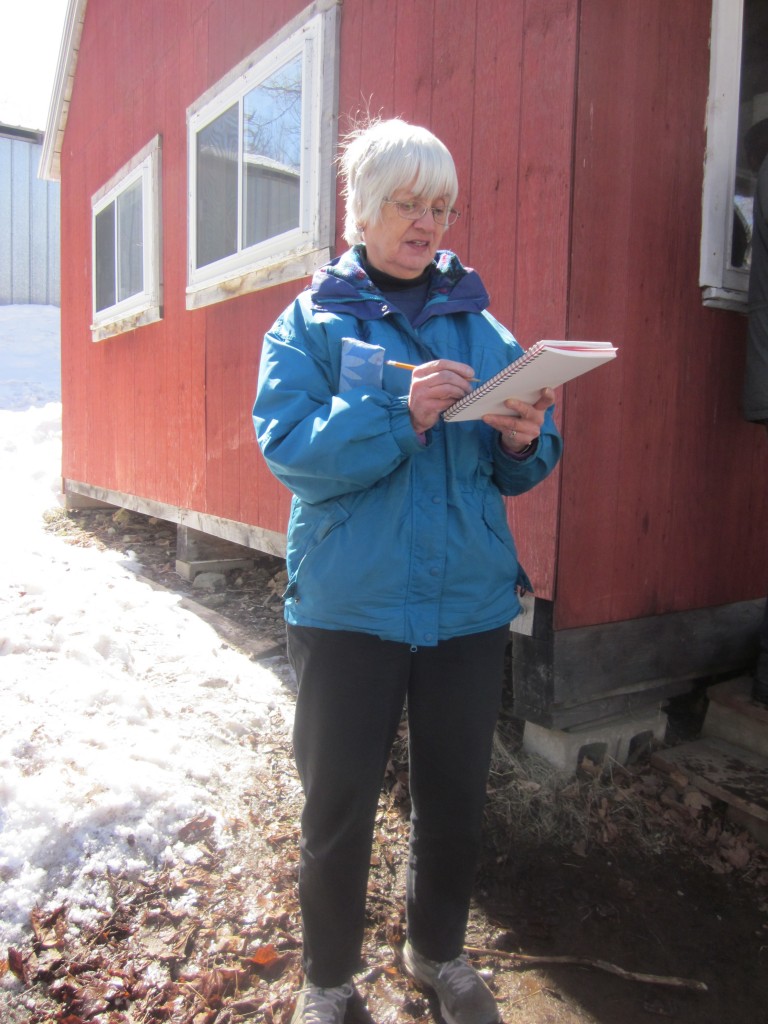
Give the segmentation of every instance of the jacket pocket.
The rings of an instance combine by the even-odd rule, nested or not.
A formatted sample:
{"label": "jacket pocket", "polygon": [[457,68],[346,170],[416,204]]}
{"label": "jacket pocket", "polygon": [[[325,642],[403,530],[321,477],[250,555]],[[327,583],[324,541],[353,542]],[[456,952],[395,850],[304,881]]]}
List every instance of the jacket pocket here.
{"label": "jacket pocket", "polygon": [[288,582],[283,598],[296,597],[298,579],[306,559],[317,551],[329,535],[349,518],[350,513],[340,501],[327,502],[322,506],[305,504],[294,498],[288,529],[289,541],[286,560]]}

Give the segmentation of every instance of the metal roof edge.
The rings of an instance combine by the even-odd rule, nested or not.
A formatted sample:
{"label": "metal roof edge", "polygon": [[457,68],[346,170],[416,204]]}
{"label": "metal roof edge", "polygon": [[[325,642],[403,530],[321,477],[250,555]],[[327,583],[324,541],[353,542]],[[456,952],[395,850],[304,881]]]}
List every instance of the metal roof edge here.
{"label": "metal roof edge", "polygon": [[60,181],[60,159],[80,45],[87,4],[87,0],[68,0],[68,7],[65,17],[56,73],[49,108],[42,153],[38,169],[38,177],[53,181]]}
{"label": "metal roof edge", "polygon": [[42,145],[44,133],[36,129],[31,129],[20,126],[13,126],[4,122],[0,122],[0,138],[5,138],[18,140],[27,142],[31,144]]}

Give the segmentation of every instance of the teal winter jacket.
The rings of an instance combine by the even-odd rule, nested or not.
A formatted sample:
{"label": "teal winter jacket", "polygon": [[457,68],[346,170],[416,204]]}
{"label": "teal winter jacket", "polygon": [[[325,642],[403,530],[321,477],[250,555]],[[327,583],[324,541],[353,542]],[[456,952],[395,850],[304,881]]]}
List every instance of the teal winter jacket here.
{"label": "teal winter jacket", "polygon": [[271,471],[293,492],[287,543],[286,621],[294,625],[361,631],[415,646],[432,646],[442,639],[496,628],[513,619],[520,610],[518,590],[528,587],[507,522],[504,495],[524,494],[550,473],[560,457],[561,440],[549,409],[534,452],[521,460],[509,456],[500,448],[498,433],[480,421],[437,423],[422,439],[413,431],[408,410],[409,371],[386,365],[386,359],[416,364],[443,357],[469,364],[481,380],[493,375],[523,352],[513,336],[486,311],[488,296],[478,275],[447,250],[436,253],[427,302],[413,325],[385,300],[364,271],[355,247],[315,273],[312,284],[283,312],[265,338],[253,416],[258,442]]}

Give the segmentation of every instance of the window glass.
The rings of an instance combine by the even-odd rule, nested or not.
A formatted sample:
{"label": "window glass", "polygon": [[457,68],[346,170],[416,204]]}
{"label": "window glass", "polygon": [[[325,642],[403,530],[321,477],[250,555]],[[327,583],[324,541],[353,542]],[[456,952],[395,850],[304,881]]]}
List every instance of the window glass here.
{"label": "window glass", "polygon": [[238,104],[234,104],[203,128],[197,135],[197,243],[196,266],[202,267],[237,252],[237,192],[239,148],[238,135]]}
{"label": "window glass", "polygon": [[139,179],[117,198],[117,258],[118,302],[126,299],[143,291],[143,223],[142,180]]}
{"label": "window glass", "polygon": [[243,242],[246,247],[300,226],[301,115],[302,105],[302,61],[299,55],[249,92],[243,98]]}
{"label": "window glass", "polygon": [[95,216],[95,264],[94,268],[95,278],[95,305],[98,312],[115,304],[116,300],[115,232],[115,203],[111,203]]}
{"label": "window glass", "polygon": [[752,206],[757,172],[768,142],[768,4],[763,0],[744,0],[742,30],[741,63],[738,116],[738,139],[734,188],[734,212],[730,254],[730,267],[748,270],[750,265],[752,222]]}
{"label": "window glass", "polygon": [[142,180],[140,177],[95,215],[95,273],[96,311],[101,311],[143,291],[143,217]]}

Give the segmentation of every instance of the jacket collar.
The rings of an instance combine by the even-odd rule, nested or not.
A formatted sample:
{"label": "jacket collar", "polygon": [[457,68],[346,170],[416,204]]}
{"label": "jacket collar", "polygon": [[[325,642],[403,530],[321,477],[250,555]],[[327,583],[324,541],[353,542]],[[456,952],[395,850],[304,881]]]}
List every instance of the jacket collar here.
{"label": "jacket collar", "polygon": [[[360,260],[361,246],[355,246],[315,272],[310,288],[313,308],[334,312],[352,312],[362,319],[374,319],[382,317],[389,307],[380,291],[369,278]],[[420,320],[432,315],[462,312],[480,312],[489,304],[489,296],[479,276],[473,269],[464,267],[454,253],[449,250],[439,250],[434,260],[427,304]],[[354,311],[348,308],[350,303],[355,305]]]}

